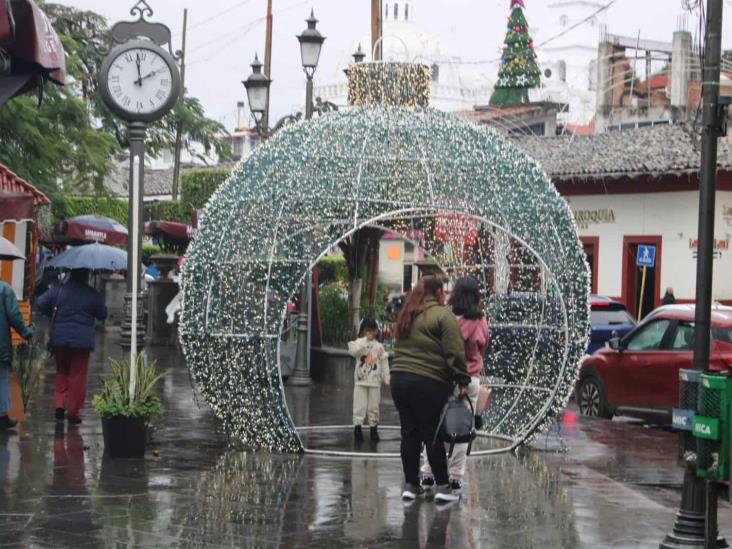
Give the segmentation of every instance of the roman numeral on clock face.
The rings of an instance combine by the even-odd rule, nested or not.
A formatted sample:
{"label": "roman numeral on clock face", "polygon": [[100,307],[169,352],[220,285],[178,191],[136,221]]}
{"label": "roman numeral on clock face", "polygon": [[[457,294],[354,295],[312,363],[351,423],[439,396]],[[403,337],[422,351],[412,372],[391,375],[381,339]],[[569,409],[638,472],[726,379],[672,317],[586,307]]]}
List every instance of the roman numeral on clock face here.
{"label": "roman numeral on clock face", "polygon": [[156,98],[161,101],[166,97],[166,93],[162,90],[158,90],[156,94]]}

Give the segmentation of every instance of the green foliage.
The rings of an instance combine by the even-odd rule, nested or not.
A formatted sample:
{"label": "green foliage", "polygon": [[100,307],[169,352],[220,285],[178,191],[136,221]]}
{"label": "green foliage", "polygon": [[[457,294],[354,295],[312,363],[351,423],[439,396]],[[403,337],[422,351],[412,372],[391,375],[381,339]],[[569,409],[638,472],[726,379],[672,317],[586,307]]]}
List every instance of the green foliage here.
{"label": "green foliage", "polygon": [[[75,197],[67,196],[65,199],[65,217],[73,217],[81,215],[95,214],[108,217],[117,221],[124,225],[128,224],[128,201],[126,200],[102,197]],[[62,217],[57,211],[57,217]]]}
{"label": "green foliage", "polygon": [[342,343],[350,338],[350,327],[348,317],[348,305],[347,300],[342,291],[336,287],[332,286],[325,286],[320,289],[319,297],[322,334],[324,343],[330,345]]}
{"label": "green foliage", "polygon": [[181,183],[181,207],[188,210],[203,208],[210,197],[222,183],[226,181],[231,174],[231,170],[223,168],[205,168],[201,169],[189,170],[182,174]]}
{"label": "green foliage", "polygon": [[12,368],[19,384],[24,408],[27,408],[30,398],[37,390],[41,374],[49,354],[40,346],[36,344],[25,344],[18,347],[13,354]]}
{"label": "green foliage", "polygon": [[150,258],[152,255],[161,254],[161,247],[156,244],[143,244],[142,253],[142,262],[149,265]]}
{"label": "green foliage", "polygon": [[173,221],[187,223],[191,222],[190,212],[182,207],[181,202],[169,200],[170,201],[159,201],[146,203],[144,206],[144,219],[148,221]]}
{"label": "green foliage", "polygon": [[317,266],[320,284],[335,284],[339,286],[346,287],[348,280],[348,268],[344,256],[324,256],[319,262]]}
{"label": "green foliage", "polygon": [[165,376],[166,372],[159,373],[156,368],[156,361],[146,362],[143,354],[138,354],[134,365],[137,375],[135,392],[131,400],[129,396],[130,364],[129,359],[117,360],[110,360],[111,377],[102,378],[102,392],[93,396],[92,405],[101,416],[116,416],[137,417],[147,421],[157,418],[164,412],[164,408],[158,396],[154,393],[157,383]]}
{"label": "green foliage", "polygon": [[370,317],[380,321],[384,320],[386,313],[386,297],[389,292],[388,286],[382,282],[377,282],[376,297],[373,307],[369,306],[367,292],[368,291],[367,284],[362,284],[361,303],[361,317]]}

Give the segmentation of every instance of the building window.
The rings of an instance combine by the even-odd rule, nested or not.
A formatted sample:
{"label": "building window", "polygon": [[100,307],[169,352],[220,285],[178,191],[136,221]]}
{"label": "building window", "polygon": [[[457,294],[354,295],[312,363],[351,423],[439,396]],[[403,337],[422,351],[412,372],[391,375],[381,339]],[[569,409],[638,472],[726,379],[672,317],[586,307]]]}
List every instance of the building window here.
{"label": "building window", "polygon": [[409,19],[409,4],[406,4],[404,9],[405,11],[405,21]]}
{"label": "building window", "polygon": [[563,14],[563,15],[560,16],[559,21],[560,25],[563,27],[567,26],[567,25],[569,21],[568,16]]}
{"label": "building window", "polygon": [[398,3],[395,3],[394,6],[394,20],[398,20],[399,14]]}

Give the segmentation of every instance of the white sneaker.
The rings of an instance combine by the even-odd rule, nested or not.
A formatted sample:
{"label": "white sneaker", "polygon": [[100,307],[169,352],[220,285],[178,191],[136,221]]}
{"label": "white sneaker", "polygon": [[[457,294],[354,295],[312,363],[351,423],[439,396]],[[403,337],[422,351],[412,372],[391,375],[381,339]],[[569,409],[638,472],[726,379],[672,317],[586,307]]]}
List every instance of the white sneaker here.
{"label": "white sneaker", "polygon": [[435,495],[434,499],[436,503],[447,503],[457,501],[460,499],[460,496],[452,492],[451,485],[447,484],[446,485],[438,486]]}
{"label": "white sneaker", "polygon": [[402,499],[407,501],[411,501],[416,499],[420,495],[424,493],[423,489],[419,486],[407,483],[404,485],[404,489],[402,493]]}

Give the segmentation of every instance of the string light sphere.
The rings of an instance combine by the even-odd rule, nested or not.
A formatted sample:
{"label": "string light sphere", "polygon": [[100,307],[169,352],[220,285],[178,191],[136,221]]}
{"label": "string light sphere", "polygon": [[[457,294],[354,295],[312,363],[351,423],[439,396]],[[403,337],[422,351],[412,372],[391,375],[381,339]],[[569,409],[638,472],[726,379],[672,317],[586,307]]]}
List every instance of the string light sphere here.
{"label": "string light sphere", "polygon": [[280,338],[289,300],[296,294],[312,266],[343,238],[366,226],[376,226],[401,234],[427,253],[437,266],[452,278],[469,274],[480,280],[492,336],[486,363],[493,390],[492,406],[484,416],[484,430],[520,443],[540,433],[565,405],[574,385],[589,330],[589,273],[570,210],[538,165],[502,136],[445,113],[423,108],[385,107],[358,107],[287,126],[243,161],[210,200],[182,269],[183,310],[180,329],[182,346],[194,381],[225,427],[248,446],[282,452],[295,452],[303,449],[285,403],[278,358]]}

